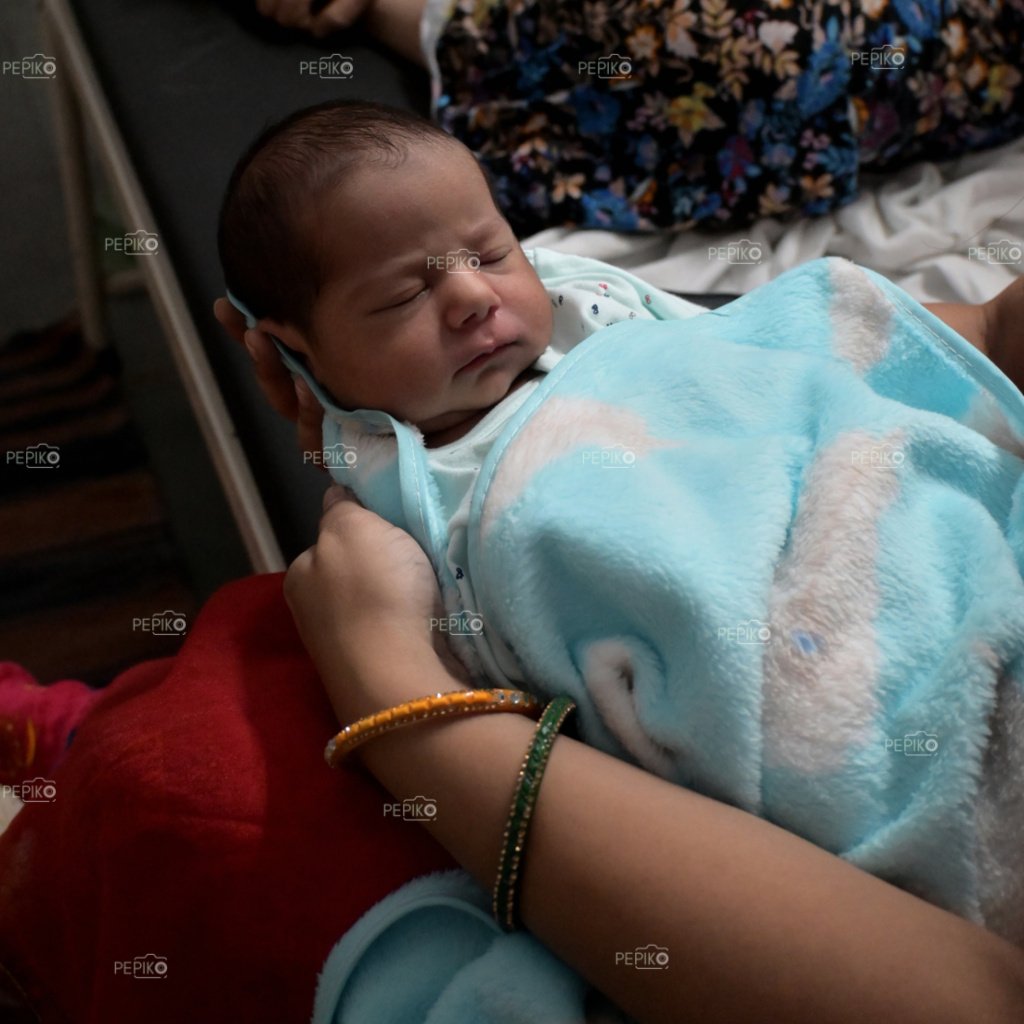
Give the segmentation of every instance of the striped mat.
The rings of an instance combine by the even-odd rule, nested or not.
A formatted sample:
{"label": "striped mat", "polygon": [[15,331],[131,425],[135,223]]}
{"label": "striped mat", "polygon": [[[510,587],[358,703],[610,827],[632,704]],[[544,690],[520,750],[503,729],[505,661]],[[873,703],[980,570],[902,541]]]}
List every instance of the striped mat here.
{"label": "striped mat", "polygon": [[74,317],[40,331],[18,333],[0,346],[0,640],[0,659],[20,662],[44,683],[72,677],[100,687],[125,667],[144,659],[172,654],[181,645],[181,624],[191,622],[197,608],[182,560],[175,548],[145,451],[119,386],[120,364],[113,348],[96,354],[84,342]]}

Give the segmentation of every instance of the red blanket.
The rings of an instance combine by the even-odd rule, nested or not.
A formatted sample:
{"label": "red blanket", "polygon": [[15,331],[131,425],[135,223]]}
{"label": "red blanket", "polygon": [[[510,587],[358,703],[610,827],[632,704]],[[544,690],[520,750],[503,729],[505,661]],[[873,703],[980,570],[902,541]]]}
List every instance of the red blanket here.
{"label": "red blanket", "polygon": [[230,1020],[289,1024],[309,1019],[319,969],[333,944],[373,903],[417,875],[453,865],[446,853],[418,825],[383,818],[384,791],[358,770],[329,770],[321,750],[338,726],[282,596],[280,574],[247,579],[226,586],[208,601],[177,657],[141,664],[117,677],[90,712],[54,775],[56,799],[27,804],[0,840],[0,980],[5,970],[22,988],[44,1023],[111,1024]]}

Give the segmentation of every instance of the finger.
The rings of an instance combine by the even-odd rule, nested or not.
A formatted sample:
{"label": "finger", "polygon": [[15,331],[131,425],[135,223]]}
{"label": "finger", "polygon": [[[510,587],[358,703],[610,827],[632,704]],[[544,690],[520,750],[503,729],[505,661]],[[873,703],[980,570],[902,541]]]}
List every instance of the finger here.
{"label": "finger", "polygon": [[320,466],[322,470],[327,471],[322,459],[316,457],[323,449],[323,412],[319,403],[303,379],[296,377],[292,394],[297,406],[297,432],[299,445],[309,460]]}
{"label": "finger", "polygon": [[291,608],[293,594],[301,587],[302,579],[308,575],[314,558],[314,548],[310,547],[298,555],[288,568],[283,583],[283,592],[287,603]]}
{"label": "finger", "polygon": [[367,5],[364,0],[334,0],[312,18],[310,28],[314,35],[321,38],[338,31],[351,27],[358,19]]}
{"label": "finger", "polygon": [[328,510],[339,502],[346,501],[357,501],[353,492],[347,488],[337,484],[332,484],[325,493],[323,500],[322,513],[326,514]]}
{"label": "finger", "polygon": [[311,0],[279,0],[273,18],[285,26],[307,29],[311,26],[312,18],[310,11]]}
{"label": "finger", "polygon": [[319,524],[319,537],[321,542],[330,537],[337,539],[339,537],[351,539],[350,527],[354,521],[351,517],[355,516],[357,521],[363,522],[358,517],[370,515],[353,492],[347,488],[337,485],[328,489],[324,496],[322,513]]}
{"label": "finger", "polygon": [[285,6],[284,0],[258,0],[258,4],[261,14],[278,22],[284,24],[288,23],[282,19],[282,13]]}
{"label": "finger", "polygon": [[250,330],[245,332],[244,343],[252,360],[259,385],[273,408],[279,413],[292,421],[296,421],[299,413],[298,403],[290,374],[288,370],[281,361],[272,340],[264,332]]}
{"label": "finger", "polygon": [[238,342],[242,344],[246,328],[244,316],[224,297],[219,297],[214,304],[214,313],[216,318],[228,335]]}
{"label": "finger", "polygon": [[283,0],[266,0],[263,4],[263,10],[266,16],[271,18],[281,23],[283,10],[285,5]]}

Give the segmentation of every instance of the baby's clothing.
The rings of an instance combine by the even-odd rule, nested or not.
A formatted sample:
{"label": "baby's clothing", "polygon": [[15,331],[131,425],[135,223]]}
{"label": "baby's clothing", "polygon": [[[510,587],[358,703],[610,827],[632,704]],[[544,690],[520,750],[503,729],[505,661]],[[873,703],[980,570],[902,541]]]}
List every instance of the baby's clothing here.
{"label": "baby's clothing", "polygon": [[[546,288],[553,310],[552,340],[532,368],[545,373],[557,365],[563,355],[596,330],[627,319],[685,319],[703,312],[703,308],[643,282],[632,274],[593,259],[538,248],[524,252]],[[463,437],[443,447],[427,450],[427,459],[448,520],[448,566],[457,579],[464,578],[466,531],[471,496],[481,464],[506,424],[539,384],[535,379],[520,386],[498,404]]]}
{"label": "baby's clothing", "polygon": [[[1024,803],[1019,794],[1024,747],[1024,397],[995,366],[956,333],[889,282],[842,259],[807,263],[718,311],[657,317],[660,297],[627,279],[610,327],[572,311],[561,318],[558,357],[525,394],[514,393],[462,440],[462,451],[483,459],[477,472],[455,451],[430,453],[417,430],[380,412],[325,407],[325,450],[341,444],[356,457],[331,475],[352,487],[365,505],[414,535],[435,565],[449,617],[441,627],[477,679],[573,697],[583,740],[677,783],[755,813],[937,904],[1024,943]],[[569,289],[539,251],[535,264],[554,302]],[[612,293],[611,268],[584,285]],[[586,298],[592,318],[609,315],[596,294]]]}
{"label": "baby's clothing", "polygon": [[[545,288],[553,311],[552,335],[546,350],[531,367],[543,375],[555,367],[565,354],[597,330],[625,320],[681,320],[703,313],[705,308],[653,286],[625,270],[591,258],[538,247],[523,251]],[[505,425],[540,383],[536,378],[520,386],[491,409],[467,434],[446,446],[425,450],[431,477],[446,521],[443,528],[447,541],[447,563],[452,579],[464,580],[465,532],[471,495],[480,466]],[[334,479],[349,487],[355,478],[353,458],[365,460],[390,453],[394,444],[386,439],[397,422],[385,412],[342,409],[295,355],[275,339],[278,351],[293,375],[300,374],[325,411],[324,457]],[[377,495],[382,509],[395,509],[400,497],[393,493]],[[234,296],[230,298],[252,327],[256,319]],[[361,457],[354,452],[356,437],[367,450]],[[420,438],[419,431],[408,423],[404,433]],[[380,438],[379,444],[369,444],[368,437]]]}
{"label": "baby's clothing", "polygon": [[[531,367],[544,374],[557,365],[563,355],[596,330],[627,319],[685,319],[703,312],[704,308],[648,284],[627,271],[590,258],[537,247],[523,252],[544,285],[553,309],[552,336],[546,350]],[[456,514],[475,477],[475,473],[501,429],[537,386],[536,379],[521,386],[492,408],[467,434],[446,446],[426,450],[449,518]],[[375,434],[392,418],[379,412],[341,409],[290,350],[277,341],[278,350],[292,373],[301,375],[322,406],[328,419],[336,423],[361,421]],[[353,466],[339,456],[329,466],[344,475]],[[234,296],[231,300],[244,314],[250,327],[256,320]],[[343,475],[336,477],[343,484],[350,478]]]}

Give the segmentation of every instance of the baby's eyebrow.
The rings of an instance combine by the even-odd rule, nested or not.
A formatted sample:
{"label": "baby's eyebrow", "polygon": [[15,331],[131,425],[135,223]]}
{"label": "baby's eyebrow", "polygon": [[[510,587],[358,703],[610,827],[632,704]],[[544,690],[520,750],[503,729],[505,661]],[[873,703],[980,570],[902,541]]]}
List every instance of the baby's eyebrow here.
{"label": "baby's eyebrow", "polygon": [[[353,286],[364,291],[385,286],[401,275],[424,271],[429,265],[429,260],[446,254],[421,251],[403,260],[395,260],[393,264],[389,261],[387,271],[372,269],[365,275],[356,279]],[[505,227],[504,219],[492,217],[478,225],[467,234],[463,247],[472,249],[473,245],[481,245],[492,235]]]}
{"label": "baby's eyebrow", "polygon": [[351,296],[361,296],[374,302],[380,301],[391,291],[406,278],[419,275],[425,267],[425,257],[413,257],[384,272],[371,269],[364,275],[358,276],[348,283],[347,290]]}

